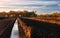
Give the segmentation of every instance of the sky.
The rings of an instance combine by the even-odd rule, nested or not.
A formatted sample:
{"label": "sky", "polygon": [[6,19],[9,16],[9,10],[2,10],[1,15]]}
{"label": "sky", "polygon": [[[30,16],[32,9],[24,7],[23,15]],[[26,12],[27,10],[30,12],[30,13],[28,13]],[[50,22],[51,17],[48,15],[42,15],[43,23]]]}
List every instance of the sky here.
{"label": "sky", "polygon": [[0,11],[7,11],[7,12],[11,10],[17,11],[18,10],[27,10],[32,11],[32,10],[36,11],[37,14],[43,14],[47,13],[60,12],[60,1],[58,0],[0,0]]}

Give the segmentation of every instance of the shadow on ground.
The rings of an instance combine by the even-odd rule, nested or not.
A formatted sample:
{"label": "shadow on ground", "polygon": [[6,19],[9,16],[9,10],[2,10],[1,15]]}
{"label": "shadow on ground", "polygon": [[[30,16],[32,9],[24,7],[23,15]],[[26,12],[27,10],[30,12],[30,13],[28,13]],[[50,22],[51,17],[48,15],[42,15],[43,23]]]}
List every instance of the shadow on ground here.
{"label": "shadow on ground", "polygon": [[60,38],[60,25],[50,23],[38,21],[29,19],[23,18],[19,18],[25,23],[26,23],[27,26],[31,26],[32,27],[31,34],[31,38]]}

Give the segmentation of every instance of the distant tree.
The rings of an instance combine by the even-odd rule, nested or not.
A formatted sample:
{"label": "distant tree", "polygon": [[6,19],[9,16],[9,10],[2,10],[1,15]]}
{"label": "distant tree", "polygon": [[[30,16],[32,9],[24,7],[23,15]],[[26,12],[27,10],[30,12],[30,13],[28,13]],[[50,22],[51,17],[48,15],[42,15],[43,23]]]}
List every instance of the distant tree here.
{"label": "distant tree", "polygon": [[28,11],[26,10],[24,10],[23,13],[28,13]]}
{"label": "distant tree", "polygon": [[36,12],[31,12],[25,11],[25,13],[21,16],[28,17],[33,17],[38,16],[34,13]]}
{"label": "distant tree", "polygon": [[9,17],[15,17],[16,12],[14,11],[10,11],[9,13]]}

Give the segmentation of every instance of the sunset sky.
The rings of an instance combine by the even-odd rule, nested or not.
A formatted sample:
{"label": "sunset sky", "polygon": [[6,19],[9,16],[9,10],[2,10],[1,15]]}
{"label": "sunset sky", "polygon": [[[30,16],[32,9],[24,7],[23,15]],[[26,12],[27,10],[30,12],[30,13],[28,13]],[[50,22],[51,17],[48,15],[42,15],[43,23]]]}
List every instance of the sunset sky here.
{"label": "sunset sky", "polygon": [[16,10],[14,11],[21,10],[36,10],[37,15],[38,14],[41,13],[45,14],[46,13],[59,12],[60,12],[60,1],[58,0],[0,0],[0,11],[5,11]]}

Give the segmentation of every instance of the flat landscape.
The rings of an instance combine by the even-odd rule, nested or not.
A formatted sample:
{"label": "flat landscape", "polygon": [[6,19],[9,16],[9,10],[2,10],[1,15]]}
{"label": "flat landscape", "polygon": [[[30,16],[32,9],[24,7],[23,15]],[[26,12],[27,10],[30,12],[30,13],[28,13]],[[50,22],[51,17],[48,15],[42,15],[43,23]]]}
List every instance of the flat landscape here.
{"label": "flat landscape", "polygon": [[16,19],[14,18],[3,18],[5,19],[0,19],[0,38],[10,38],[12,29]]}
{"label": "flat landscape", "polygon": [[[22,27],[22,30],[23,31],[25,32],[21,32],[22,31],[18,30],[20,31],[19,33],[21,37],[21,38],[25,37],[23,38],[48,38],[46,37],[51,38],[59,38],[60,36],[60,31],[59,33],[60,29],[60,25],[58,24],[45,22],[44,21],[33,18],[29,18],[25,17],[26,18],[19,18],[21,19],[17,21],[20,21],[18,22],[19,24],[19,28],[20,30],[21,28],[20,27]],[[29,29],[29,30],[28,31],[28,29]],[[22,35],[21,36],[21,34],[22,34]],[[26,35],[27,35],[27,36],[26,37]]]}
{"label": "flat landscape", "polygon": [[54,17],[56,18],[50,17],[34,17],[28,18],[30,17],[23,17],[25,18],[33,20],[41,21],[51,23],[55,24],[59,24],[60,26],[60,17]]}
{"label": "flat landscape", "polygon": [[[60,13],[55,13],[49,14],[45,15],[47,14],[41,15],[43,14],[38,15],[34,13],[36,12],[32,11],[32,12],[25,11],[9,11],[8,13],[4,12],[0,13],[0,31],[1,33],[0,34],[1,38],[2,38],[3,35],[3,38],[8,37],[10,38],[12,30],[13,27],[16,20],[17,20],[18,25],[17,23],[18,29],[18,30],[19,31],[15,31],[15,36],[16,34],[18,38],[18,35],[19,35],[19,38],[48,38],[46,37],[51,38],[60,38]],[[18,34],[16,33],[19,32],[19,34]],[[4,28],[6,29],[3,29]]]}

